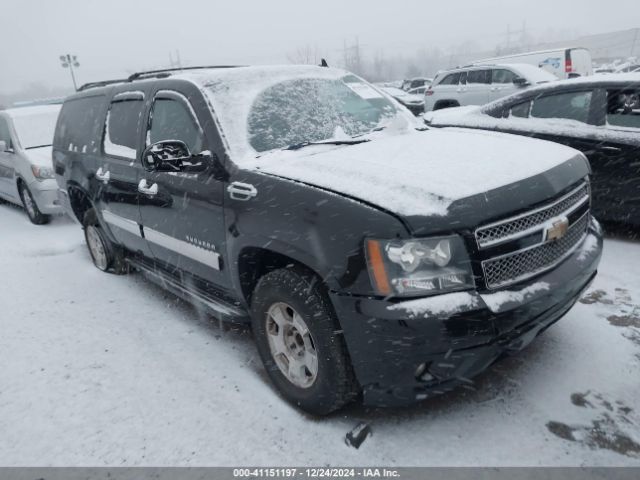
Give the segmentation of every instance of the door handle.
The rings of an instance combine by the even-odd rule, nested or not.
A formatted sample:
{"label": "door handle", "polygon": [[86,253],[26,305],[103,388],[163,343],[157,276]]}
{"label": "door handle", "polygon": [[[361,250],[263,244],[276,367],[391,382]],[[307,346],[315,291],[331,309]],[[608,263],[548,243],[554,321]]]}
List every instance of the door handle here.
{"label": "door handle", "polygon": [[143,179],[139,182],[138,187],[138,191],[143,194],[154,196],[158,193],[158,187],[157,183],[155,183],[149,187],[147,183],[146,179]]}
{"label": "door handle", "polygon": [[231,199],[243,201],[247,201],[257,196],[257,189],[253,185],[239,182],[232,182],[227,188],[227,190],[230,195]]}
{"label": "door handle", "polygon": [[100,167],[97,171],[95,175],[98,180],[105,184],[107,184],[110,180],[110,171],[105,171],[104,172],[102,167]]}

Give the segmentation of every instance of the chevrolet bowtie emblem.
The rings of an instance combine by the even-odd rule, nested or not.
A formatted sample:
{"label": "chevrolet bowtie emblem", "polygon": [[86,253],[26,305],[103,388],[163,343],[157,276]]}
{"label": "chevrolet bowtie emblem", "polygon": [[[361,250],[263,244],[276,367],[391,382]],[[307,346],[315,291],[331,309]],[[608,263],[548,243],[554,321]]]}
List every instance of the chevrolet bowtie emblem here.
{"label": "chevrolet bowtie emblem", "polygon": [[545,241],[556,241],[564,237],[568,231],[569,225],[569,220],[565,217],[561,217],[551,221],[549,226],[547,226],[544,233],[545,235]]}

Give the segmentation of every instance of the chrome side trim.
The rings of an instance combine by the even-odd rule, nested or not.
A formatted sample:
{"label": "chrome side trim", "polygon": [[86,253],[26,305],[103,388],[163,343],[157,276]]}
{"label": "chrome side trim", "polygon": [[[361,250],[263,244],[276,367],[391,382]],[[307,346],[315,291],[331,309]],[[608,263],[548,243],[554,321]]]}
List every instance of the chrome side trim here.
{"label": "chrome side trim", "polygon": [[220,254],[214,251],[206,249],[170,236],[158,231],[143,226],[144,237],[150,242],[162,247],[176,252],[192,259],[207,266],[220,270]]}
{"label": "chrome side trim", "polygon": [[[148,241],[157,245],[185,256],[205,265],[220,271],[220,254],[214,251],[183,241],[160,232],[143,226],[144,238]],[[102,210],[103,219],[109,224],[134,234],[141,237],[140,227],[138,223],[115,214],[108,210]]]}
{"label": "chrome side trim", "polygon": [[[530,210],[521,214],[478,227],[474,232],[474,236],[479,249],[484,249],[521,238],[540,230],[542,231],[549,222],[548,221],[522,231],[497,239],[481,243],[478,237],[478,232],[496,227],[522,219],[550,209],[574,195],[581,190],[588,186],[586,182],[583,183],[560,198],[551,203],[545,205],[536,209]],[[570,208],[562,212],[558,216],[567,216],[582,206],[590,200],[588,194],[583,197]]]}
{"label": "chrome side trim", "polygon": [[137,236],[141,236],[140,228],[138,223],[134,221],[120,216],[115,214],[108,210],[102,210],[102,216],[104,221],[111,225],[126,231],[133,234]]}

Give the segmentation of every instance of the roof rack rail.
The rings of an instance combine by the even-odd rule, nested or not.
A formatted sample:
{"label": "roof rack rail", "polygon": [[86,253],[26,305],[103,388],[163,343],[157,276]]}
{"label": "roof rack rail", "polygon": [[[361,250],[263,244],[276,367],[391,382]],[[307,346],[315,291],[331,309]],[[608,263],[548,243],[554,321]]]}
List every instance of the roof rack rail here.
{"label": "roof rack rail", "polygon": [[194,70],[205,69],[216,69],[233,68],[240,67],[237,65],[216,65],[214,66],[199,66],[176,68],[170,68],[139,72],[135,73],[128,77],[127,81],[131,82],[142,79],[149,78],[162,78],[170,76],[172,73],[177,72]]}
{"label": "roof rack rail", "polygon": [[91,82],[84,84],[78,88],[78,92],[84,91],[93,88],[97,88],[114,84],[120,83],[124,83],[128,81],[127,79],[117,79],[115,80],[107,80],[103,81]]}

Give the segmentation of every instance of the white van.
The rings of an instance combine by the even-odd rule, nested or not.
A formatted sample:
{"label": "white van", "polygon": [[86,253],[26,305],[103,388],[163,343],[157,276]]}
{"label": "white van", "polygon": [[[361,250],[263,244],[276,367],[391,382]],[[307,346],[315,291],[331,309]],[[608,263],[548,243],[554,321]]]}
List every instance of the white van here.
{"label": "white van", "polygon": [[472,62],[472,65],[502,63],[526,63],[544,69],[553,74],[560,79],[565,79],[593,75],[593,70],[591,54],[589,50],[585,48],[562,48],[560,49],[532,52],[498,57],[480,60]]}

